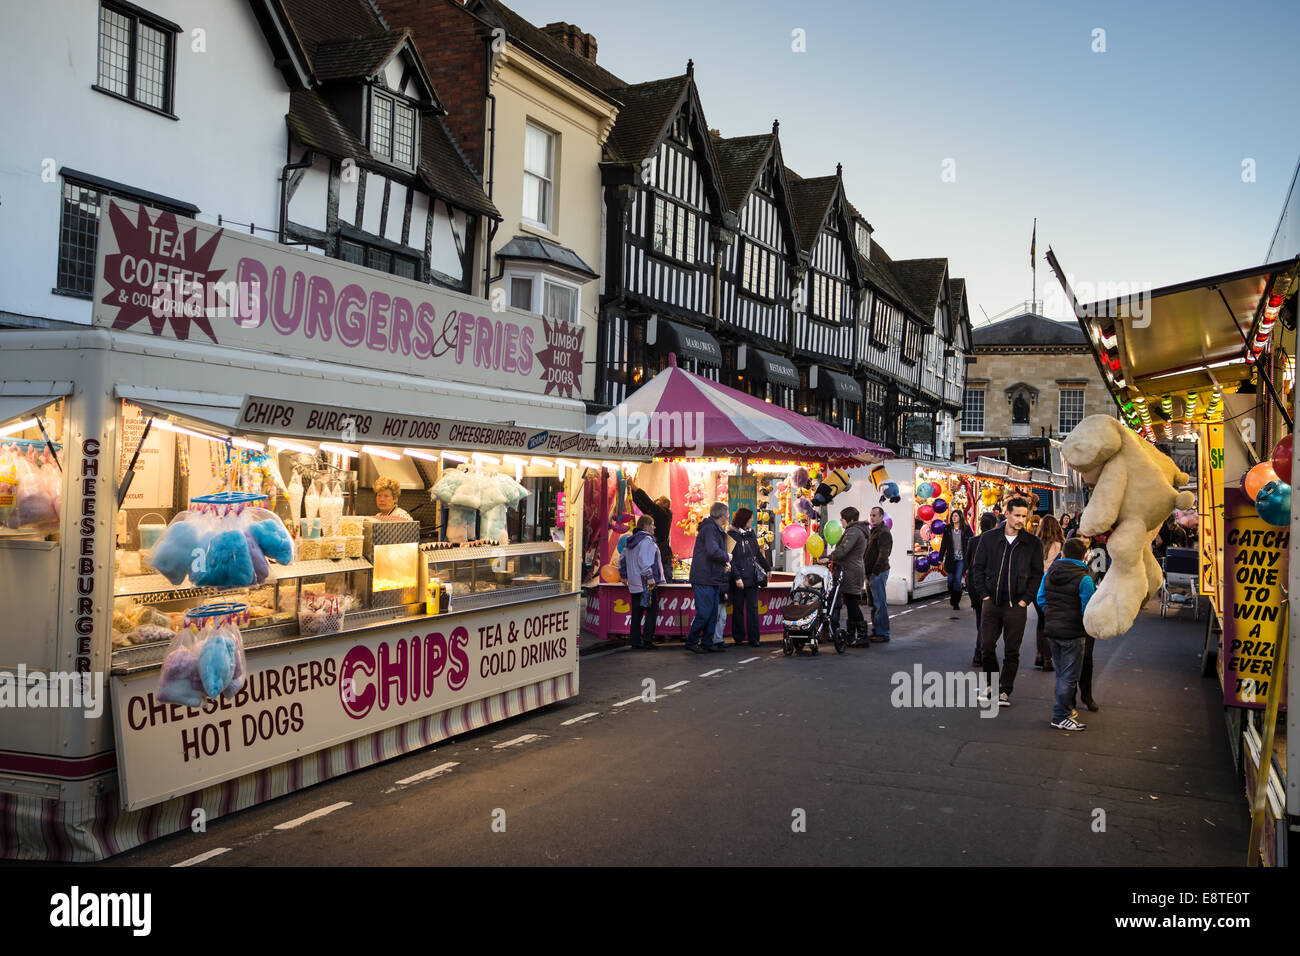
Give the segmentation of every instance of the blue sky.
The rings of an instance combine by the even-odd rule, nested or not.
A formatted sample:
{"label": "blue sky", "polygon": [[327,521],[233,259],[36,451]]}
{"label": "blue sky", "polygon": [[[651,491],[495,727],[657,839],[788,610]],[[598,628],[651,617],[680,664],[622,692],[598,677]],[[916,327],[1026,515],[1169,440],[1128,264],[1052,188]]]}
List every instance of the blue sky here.
{"label": "blue sky", "polygon": [[[1087,300],[1088,285],[1124,282],[1155,287],[1262,263],[1300,155],[1300,123],[1294,103],[1300,82],[1300,4],[1289,0],[1222,2],[831,2],[779,3],[772,0],[655,0],[651,3],[598,0],[507,0],[516,11],[539,25],[565,19],[597,37],[599,63],[631,83],[676,74],[693,58],[706,117],[725,137],[763,132],[779,117],[785,162],[803,176],[828,175],[842,161],[849,198],[874,226],[876,237],[894,258],[947,256],[954,276],[966,276],[975,324],[1031,297],[1029,245],[1033,219],[1038,218],[1038,294],[1050,316],[1066,318],[1055,277],[1041,258],[1050,243]],[[806,52],[792,51],[794,30],[804,30]],[[1254,182],[1243,182],[1243,160],[1254,160]],[[1097,29],[1104,30],[1105,52],[1093,52]],[[940,178],[948,159],[956,181]]]}

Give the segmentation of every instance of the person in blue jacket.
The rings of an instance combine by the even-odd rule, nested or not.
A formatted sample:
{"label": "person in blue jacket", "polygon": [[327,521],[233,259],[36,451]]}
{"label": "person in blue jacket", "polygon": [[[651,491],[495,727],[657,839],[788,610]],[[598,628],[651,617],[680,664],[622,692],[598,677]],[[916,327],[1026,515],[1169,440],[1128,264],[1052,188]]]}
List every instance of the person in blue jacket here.
{"label": "person in blue jacket", "polygon": [[1049,642],[1056,673],[1055,694],[1051,724],[1053,728],[1070,731],[1082,731],[1087,726],[1077,719],[1077,713],[1072,708],[1081,669],[1084,643],[1087,636],[1083,621],[1084,611],[1097,586],[1083,560],[1087,547],[1082,539],[1074,538],[1066,541],[1060,556],[1043,576],[1036,600],[1045,621],[1044,633]]}

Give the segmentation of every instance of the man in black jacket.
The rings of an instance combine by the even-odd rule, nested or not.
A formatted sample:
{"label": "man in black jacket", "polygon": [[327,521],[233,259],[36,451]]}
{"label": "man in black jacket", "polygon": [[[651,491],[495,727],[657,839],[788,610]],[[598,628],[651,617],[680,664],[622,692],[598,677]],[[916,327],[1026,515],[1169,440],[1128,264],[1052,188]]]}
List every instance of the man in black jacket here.
{"label": "man in black jacket", "polygon": [[870,642],[881,643],[890,641],[890,625],[886,594],[886,589],[889,573],[889,559],[893,546],[891,531],[884,521],[885,515],[881,508],[873,507],[869,513],[871,532],[864,555],[864,571],[869,583],[873,606],[872,619],[873,632]]}
{"label": "man in black jacket", "polygon": [[1005,525],[983,535],[972,565],[972,587],[983,596],[981,643],[983,669],[988,674],[998,672],[997,642],[1000,635],[1005,638],[1005,658],[999,681],[999,706],[1010,706],[1019,659],[1019,650],[1026,622],[1028,604],[1036,598],[1044,571],[1041,541],[1023,529],[1030,507],[1025,499],[1016,497],[1007,502]]}
{"label": "man in black jacket", "polygon": [[989,533],[998,528],[998,516],[991,511],[986,511],[980,518],[980,532],[973,541],[966,562],[967,587],[970,593],[972,604],[975,611],[977,636],[973,654],[972,667],[981,667],[983,658],[982,651],[982,618],[983,596],[976,587],[973,568],[980,551],[980,544]]}

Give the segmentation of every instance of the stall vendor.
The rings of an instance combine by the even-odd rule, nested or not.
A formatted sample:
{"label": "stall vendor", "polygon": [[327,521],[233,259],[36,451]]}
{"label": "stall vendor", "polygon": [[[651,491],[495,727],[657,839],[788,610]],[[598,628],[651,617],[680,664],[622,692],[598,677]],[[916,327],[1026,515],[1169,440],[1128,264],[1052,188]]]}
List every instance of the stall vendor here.
{"label": "stall vendor", "polygon": [[634,485],[629,478],[633,502],[642,513],[651,516],[654,522],[654,536],[661,556],[665,574],[670,581],[672,579],[673,557],[670,540],[673,523],[673,514],[670,500],[666,495],[653,500],[642,490]]}
{"label": "stall vendor", "polygon": [[376,517],[380,520],[401,521],[409,521],[413,520],[408,512],[396,505],[400,494],[400,485],[396,480],[390,477],[379,477],[373,486],[376,502]]}

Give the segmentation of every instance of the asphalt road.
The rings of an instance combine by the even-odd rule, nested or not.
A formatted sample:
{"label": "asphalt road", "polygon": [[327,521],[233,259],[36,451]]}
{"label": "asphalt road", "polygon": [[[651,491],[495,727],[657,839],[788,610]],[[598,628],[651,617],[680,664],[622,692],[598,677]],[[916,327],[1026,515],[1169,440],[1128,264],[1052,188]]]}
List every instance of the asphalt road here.
{"label": "asphalt road", "polygon": [[[894,641],[863,650],[784,658],[777,643],[707,655],[686,655],[677,643],[650,653],[618,649],[582,658],[579,697],[209,823],[205,833],[170,836],[107,862],[108,866],[586,865],[785,864],[1239,866],[1249,834],[1244,796],[1232,770],[1217,683],[1198,676],[1203,624],[1144,614],[1129,635],[1097,645],[1094,691],[1101,712],[1083,715],[1089,730],[1071,735],[1048,727],[1053,675],[1034,670],[1031,632],[1012,705],[990,720],[973,708],[893,706],[891,674],[923,670],[968,671],[974,641],[973,612],[931,599],[894,614]],[[645,700],[646,680],[654,681],[655,700]]]}

